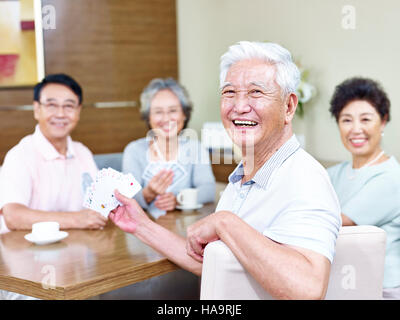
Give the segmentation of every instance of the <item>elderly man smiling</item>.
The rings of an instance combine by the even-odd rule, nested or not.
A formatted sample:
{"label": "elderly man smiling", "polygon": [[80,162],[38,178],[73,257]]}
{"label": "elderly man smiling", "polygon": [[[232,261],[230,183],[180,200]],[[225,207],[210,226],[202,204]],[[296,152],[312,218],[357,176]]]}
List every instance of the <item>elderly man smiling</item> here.
{"label": "elderly man smiling", "polygon": [[221,240],[227,245],[250,274],[259,282],[272,297],[287,299],[320,299],[325,296],[337,235],[341,224],[339,203],[328,176],[323,167],[300,147],[293,133],[291,124],[298,102],[295,91],[299,81],[299,72],[287,50],[276,44],[244,41],[230,47],[221,59],[221,117],[225,128],[235,143],[242,148],[243,160],[229,177],[229,183],[219,202],[215,213],[208,216],[189,227],[186,240],[172,233],[148,219],[135,201],[124,197],[116,191],[116,195],[124,205],[109,215],[115,224],[127,232],[132,233],[182,267],[196,274],[201,275],[204,248],[210,241]]}
{"label": "elderly man smiling", "polygon": [[76,81],[67,75],[63,74],[49,75],[34,87],[34,118],[38,121],[34,133],[25,137],[7,153],[2,167],[0,179],[0,219],[2,213],[5,223],[2,229],[19,230],[31,229],[32,224],[41,221],[57,221],[62,229],[98,229],[105,226],[107,220],[98,213],[88,209],[83,209],[83,184],[85,176],[93,179],[96,174],[97,170],[92,154],[87,147],[78,142],[72,141],[70,134],[79,122],[82,99],[82,89]]}

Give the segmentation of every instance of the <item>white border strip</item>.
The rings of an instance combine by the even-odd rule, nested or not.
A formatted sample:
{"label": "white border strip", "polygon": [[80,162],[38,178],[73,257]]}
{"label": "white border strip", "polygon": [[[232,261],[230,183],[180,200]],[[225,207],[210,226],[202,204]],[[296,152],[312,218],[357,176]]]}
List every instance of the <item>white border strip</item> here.
{"label": "white border strip", "polygon": [[37,72],[37,81],[40,82],[45,76],[45,68],[44,45],[43,31],[42,16],[42,9],[41,0],[33,0],[34,2],[35,37],[36,39],[36,50]]}

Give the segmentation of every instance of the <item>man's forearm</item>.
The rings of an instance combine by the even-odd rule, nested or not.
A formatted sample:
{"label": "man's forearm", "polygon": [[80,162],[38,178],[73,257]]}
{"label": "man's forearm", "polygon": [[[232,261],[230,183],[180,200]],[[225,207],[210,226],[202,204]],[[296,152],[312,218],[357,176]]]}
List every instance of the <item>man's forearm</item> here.
{"label": "man's forearm", "polygon": [[172,232],[153,221],[149,221],[149,222],[137,228],[134,234],[137,237],[143,242],[157,251],[182,268],[197,275],[201,275],[202,263],[196,261],[187,254],[186,247],[186,239]]}
{"label": "man's forearm", "polygon": [[233,214],[226,213],[222,213],[216,227],[217,233],[222,241],[226,244],[244,267],[273,297],[283,299],[307,299],[322,298],[326,289],[327,281],[327,274],[329,277],[329,261],[323,257],[317,257],[317,259],[311,261],[303,253],[305,252],[313,258],[319,254],[309,252],[300,248],[295,248],[277,243],[266,237]]}
{"label": "man's forearm", "polygon": [[39,222],[46,221],[54,221],[59,222],[61,229],[67,229],[76,228],[78,224],[78,212],[51,212],[36,210],[31,209],[23,205],[14,203],[12,204],[8,204],[4,206],[3,211],[4,219],[8,229],[13,230],[29,230],[32,228],[32,224]]}

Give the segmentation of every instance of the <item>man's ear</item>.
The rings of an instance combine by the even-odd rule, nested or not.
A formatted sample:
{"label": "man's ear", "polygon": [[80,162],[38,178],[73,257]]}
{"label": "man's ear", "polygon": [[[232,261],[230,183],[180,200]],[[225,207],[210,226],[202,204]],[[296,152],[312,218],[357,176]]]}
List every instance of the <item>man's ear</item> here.
{"label": "man's ear", "polygon": [[385,128],[388,121],[387,122],[388,117],[387,113],[383,118],[381,122],[381,127],[382,133]]}
{"label": "man's ear", "polygon": [[37,120],[39,120],[40,105],[39,102],[35,101],[33,102],[33,106],[34,118]]}
{"label": "man's ear", "polygon": [[285,104],[285,124],[289,124],[292,120],[295,114],[297,108],[298,102],[298,98],[296,94],[294,93],[290,93],[286,99]]}
{"label": "man's ear", "polygon": [[78,109],[77,112],[77,116],[78,122],[80,119],[81,112],[82,110],[82,106],[83,108],[82,104],[80,104]]}

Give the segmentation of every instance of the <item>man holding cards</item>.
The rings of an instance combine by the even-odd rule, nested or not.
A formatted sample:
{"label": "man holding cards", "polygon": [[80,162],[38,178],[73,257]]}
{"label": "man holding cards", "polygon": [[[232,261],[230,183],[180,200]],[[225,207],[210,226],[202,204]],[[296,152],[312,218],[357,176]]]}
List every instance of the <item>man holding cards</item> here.
{"label": "man holding cards", "polygon": [[243,266],[264,288],[272,297],[280,299],[320,299],[325,297],[338,232],[341,224],[339,203],[326,171],[320,164],[301,148],[293,133],[291,124],[297,105],[296,89],[300,78],[300,73],[287,50],[276,44],[244,41],[230,47],[227,53],[222,56],[220,77],[221,93],[221,118],[225,128],[236,145],[241,147],[243,157],[241,162],[230,176],[228,184],[217,206],[216,213],[209,215],[187,229],[187,240],[164,228],[147,217],[137,202],[116,192],[116,198],[124,204],[110,214],[110,219],[123,230],[131,233],[181,267],[201,276],[204,249],[207,244],[219,239],[228,246]]}
{"label": "man holding cards", "polygon": [[151,129],[146,138],[140,139],[132,142],[125,148],[122,163],[124,173],[132,173],[144,189],[134,197],[140,204],[144,208],[155,218],[175,209],[177,203],[176,196],[184,188],[196,188],[198,192],[198,204],[213,202],[215,198],[215,179],[213,175],[208,153],[201,145],[197,139],[193,139],[187,134],[191,132],[185,129],[190,119],[192,105],[185,89],[172,78],[163,79],[158,78],[152,80],[142,93],[140,98],[141,104],[141,115]]}
{"label": "man holding cards", "polygon": [[95,178],[95,179],[87,189],[85,195],[83,206],[100,213],[105,218],[107,218],[111,210],[115,209],[119,205],[121,205],[115,197],[114,192],[117,188],[124,196],[131,198],[141,190],[141,186],[131,174],[123,174],[111,168],[99,170]]}
{"label": "man holding cards", "polygon": [[38,123],[33,134],[25,137],[6,154],[0,176],[0,216],[5,222],[7,228],[11,230],[31,229],[32,224],[41,221],[57,221],[62,229],[97,229],[105,226],[107,219],[97,212],[83,208],[84,187],[94,179],[97,169],[91,151],[81,143],[72,141],[70,134],[79,121],[82,104],[82,89],[75,80],[64,74],[47,75],[34,89],[34,116]]}

